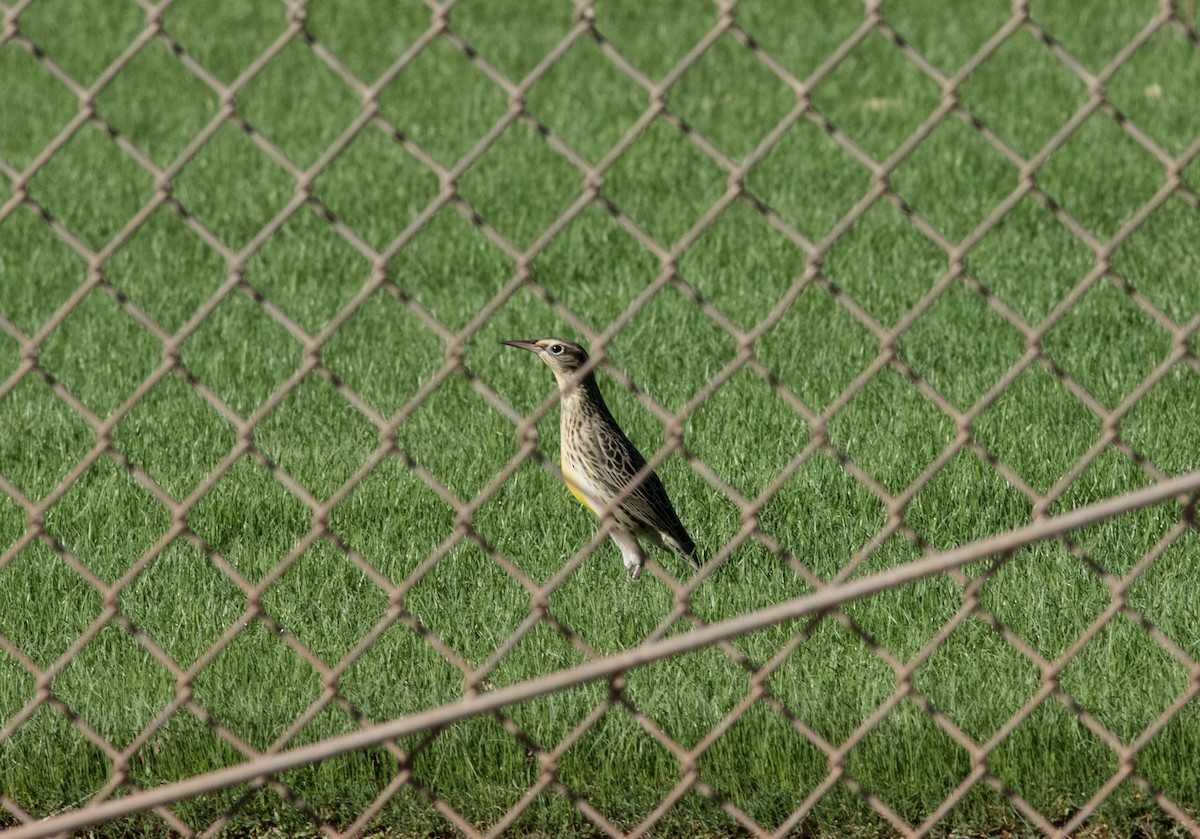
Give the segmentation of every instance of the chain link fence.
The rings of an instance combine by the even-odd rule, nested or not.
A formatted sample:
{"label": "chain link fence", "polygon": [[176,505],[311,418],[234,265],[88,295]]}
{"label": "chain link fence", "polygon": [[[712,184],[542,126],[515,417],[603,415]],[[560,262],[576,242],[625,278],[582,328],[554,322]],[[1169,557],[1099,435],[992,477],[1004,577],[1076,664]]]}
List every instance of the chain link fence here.
{"label": "chain link fence", "polygon": [[[10,184],[0,224],[28,209],[82,261],[77,287],[34,332],[0,316],[0,329],[19,349],[19,362],[0,384],[0,403],[30,380],[40,380],[91,429],[92,443],[51,490],[38,498],[1,473],[0,488],[22,513],[24,527],[0,557],[0,574],[30,547],[41,543],[96,591],[103,610],[48,666],[25,653],[21,636],[0,633],[0,651],[35,685],[26,702],[0,721],[0,750],[41,714],[57,714],[106,757],[110,780],[73,810],[39,819],[5,793],[0,808],[14,838],[60,834],[138,813],[156,813],[166,830],[208,836],[236,826],[241,797],[215,822],[191,825],[171,804],[242,784],[271,790],[328,836],[364,836],[402,789],[424,798],[450,829],[472,837],[503,835],[544,794],[560,795],[599,835],[650,835],[685,796],[699,794],[714,803],[729,827],[757,836],[805,835],[805,822],[832,789],[849,789],[877,815],[881,832],[925,836],[978,787],[991,787],[1033,829],[1055,837],[1095,829],[1094,817],[1114,790],[1132,784],[1180,831],[1200,836],[1200,802],[1176,799],[1138,772],[1138,752],[1182,714],[1195,713],[1200,671],[1190,640],[1173,637],[1129,604],[1127,594],[1146,571],[1197,527],[1195,501],[1200,472],[1173,476],[1137,451],[1121,434],[1122,422],[1159,383],[1181,366],[1200,374],[1194,346],[1200,314],[1180,323],[1112,266],[1115,251],[1170,199],[1200,209],[1184,174],[1200,153],[1200,135],[1173,155],[1108,100],[1105,85],[1150,41],[1165,31],[1181,33],[1193,51],[1200,49],[1192,11],[1167,1],[1098,73],[1083,64],[1017,0],[1001,26],[950,76],[936,66],[891,25],[886,3],[866,0],[859,26],[806,77],[798,77],[740,24],[738,2],[716,2],[693,48],[661,78],[651,79],[606,38],[604,0],[574,2],[569,30],[524,77],[514,78],[497,69],[455,25],[458,2],[427,2],[428,27],[379,77],[363,79],[309,26],[307,2],[281,5],[287,24],[231,84],[217,78],[171,34],[169,2],[137,1],[146,25],[89,85],[73,76],[21,27],[35,0],[6,4],[0,45],[25,51],[79,101],[75,116],[23,167],[0,158],[0,171]],[[668,443],[648,460],[655,469],[675,455],[739,510],[738,534],[717,549],[702,571],[682,582],[653,561],[647,570],[671,592],[671,610],[642,645],[606,656],[558,619],[551,598],[607,538],[608,523],[545,584],[537,580],[479,535],[474,516],[531,460],[559,475],[537,447],[536,423],[557,409],[554,397],[523,417],[466,364],[465,347],[502,307],[531,290],[593,347],[600,366],[662,423]],[[251,624],[264,626],[319,675],[321,693],[276,741],[263,750],[244,741],[194,695],[194,682]],[[1056,658],[1048,658],[981,604],[980,591],[1023,547],[1057,539],[1102,580],[1111,602]],[[686,446],[685,423],[725,384],[744,371],[760,378],[808,426],[809,438],[757,495],[746,495]],[[677,290],[736,343],[736,354],[675,413],[665,409],[603,355],[606,345],[668,286]],[[772,695],[770,681],[821,621],[832,621],[867,641],[896,683],[895,691],[842,742],[831,742]],[[884,526],[832,579],[823,579],[760,525],[761,511],[817,455],[830,455],[885,508]],[[765,316],[746,329],[680,276],[679,262],[728,209],[746,206],[805,255],[804,268]],[[1041,204],[1089,250],[1095,265],[1036,323],[1029,322],[967,271],[968,254],[1026,199]],[[481,547],[528,595],[531,613],[486,661],[475,667],[406,608],[406,596],[463,542]],[[1043,339],[1103,283],[1118,289],[1169,337],[1170,350],[1114,408],[1106,405],[1043,351]],[[1048,491],[1040,491],[976,437],[975,424],[1028,370],[1051,373],[1094,417],[1102,433]],[[1131,740],[1117,735],[1059,685],[1063,670],[1119,616],[1141,628],[1186,675],[1186,687]],[[172,545],[192,544],[239,589],[245,611],[187,668],[122,611],[122,596]],[[990,739],[978,741],[915,688],[912,675],[968,620],[983,622],[1038,673],[1038,688]],[[813,103],[814,93],[867,39],[880,37],[941,91],[940,102],[884,160],[863,149]],[[1087,98],[1031,155],[1019,153],[958,100],[963,84],[1012,39],[1030,35],[1087,89]],[[965,286],[1023,339],[1021,356],[966,410],[955,404],[901,357],[896,343],[950,291]],[[612,217],[658,265],[657,276],[600,333],[535,278],[534,262],[579,216],[597,207]],[[1163,182],[1110,236],[1097,235],[1039,186],[1039,169],[1095,117],[1110,121],[1162,166]],[[381,113],[380,94],[434,48],[453,50],[503,94],[508,106],[478,141],[447,166]],[[445,362],[398,411],[386,415],[327,367],[322,356],[346,323],[380,290],[393,295],[445,348]],[[454,512],[453,531],[398,584],[329,528],[331,516],[383,463],[398,461]],[[701,755],[754,710],[766,706],[826,759],[828,770],[780,823],[762,824],[701,770]],[[387,613],[332,666],[268,613],[263,597],[315,544],[332,544],[387,596]],[[169,513],[170,525],[116,580],[106,580],[46,530],[47,515],[98,462],[117,462]],[[953,439],[900,492],[890,488],[831,441],[830,424],[885,371],[903,376],[956,427]],[[368,126],[382,129],[437,180],[437,194],[386,247],[376,248],[314,195],[314,183]],[[823,272],[824,259],[852,227],[877,205],[892,205],[946,257],[946,272],[890,327]],[[582,186],[571,205],[522,248],[493,227],[461,193],[460,181],[514,125],[524,124],[577,173]],[[963,238],[951,239],[891,187],[892,176],[936,130],[949,123],[968,128],[1020,174],[1014,187]],[[489,714],[532,756],[536,777],[511,806],[482,825],[461,813],[424,783],[412,764],[429,740],[396,741]],[[41,357],[46,343],[90,294],[105,293],[161,345],[161,360],[109,414],[98,413],[48,370]],[[756,354],[756,345],[810,286],[826,289],[880,349],[870,364],[821,411],[808,406]],[[313,212],[370,264],[370,277],[318,331],[307,329],[246,279],[246,265],[299,214]],[[312,516],[305,533],[257,583],[241,574],[188,523],[207,493],[245,458],[263,466]],[[239,111],[238,96],[286,50],[305,49],[362,100],[358,114],[306,169],[265,136]],[[255,444],[258,428],[312,375],[323,379],[372,426],[379,443],[329,497],[320,497]],[[723,171],[726,189],[679,238],[664,244],[605,192],[611,169],[647,131],[665,124]],[[408,420],[451,379],[460,376],[517,430],[520,450],[471,498],[454,492],[397,441]],[[678,779],[639,824],[621,826],[561,780],[558,761],[613,708],[623,708],[678,765]],[[718,44],[733,44],[794,94],[794,104],[747,155],[734,160],[669,106],[671,89]],[[901,703],[912,703],[967,754],[969,766],[938,807],[915,824],[850,773],[847,758]],[[1050,703],[1066,708],[1115,758],[1115,772],[1066,815],[1043,812],[988,766],[1009,735]],[[167,377],[177,375],[236,432],[235,442],[195,488],[179,498],[113,442],[113,432]],[[456,211],[517,266],[497,293],[454,329],[408,294],[388,265],[446,208]],[[116,746],[56,693],[55,680],[88,645],[113,628],[127,634],[171,675],[174,696],[130,744]],[[30,182],[87,126],[97,127],[154,183],[153,195],[96,247],[39,203]],[[245,416],[190,371],[182,347],[227,299],[246,297],[303,348],[300,364]],[[292,195],[242,248],[232,248],[177,197],[173,182],[231,124],[291,178]],[[151,44],[161,45],[219,101],[218,112],[165,167],[108,122],[96,101]],[[223,262],[225,279],[176,330],[164,327],[108,280],[108,264],[149,220],[162,211],[173,213]],[[747,187],[747,178],[792,129],[815,124],[870,178],[867,189],[822,239],[807,237]],[[529,111],[526,97],[581,41],[594,44],[614,70],[635,84],[645,105],[624,134],[592,163]],[[980,457],[1029,501],[1034,521],[1024,528],[945,552],[934,551],[906,519],[908,505],[964,451]],[[683,746],[624,692],[624,677],[641,665],[708,646],[733,659],[748,675],[746,696],[696,745]],[[339,680],[394,625],[411,628],[463,677],[461,700],[390,722],[369,721],[339,689]],[[962,590],[962,605],[914,655],[903,659],[872,639],[842,606],[937,574],[948,575]],[[705,621],[690,604],[693,594],[750,542],[763,545],[810,586],[812,593],[714,624]],[[287,771],[370,746],[381,746],[398,766],[369,806],[343,822],[322,815],[282,778]],[[130,766],[177,715],[192,715],[240,758],[238,765],[145,790],[131,778]],[[1177,498],[1176,522],[1120,577],[1103,570],[1073,536],[1083,527]],[[505,710],[515,704],[596,681],[608,682],[604,698],[560,742],[538,744]],[[487,686],[508,655],[540,627],[565,637],[585,663],[496,690]],[[1068,513],[1051,515],[1072,484],[1115,450],[1137,465],[1148,488]],[[754,662],[731,640],[808,616],[768,661]],[[301,746],[297,734],[331,705],[359,719],[358,731]],[[894,536],[912,543],[926,556],[890,571],[858,577],[880,545]]]}

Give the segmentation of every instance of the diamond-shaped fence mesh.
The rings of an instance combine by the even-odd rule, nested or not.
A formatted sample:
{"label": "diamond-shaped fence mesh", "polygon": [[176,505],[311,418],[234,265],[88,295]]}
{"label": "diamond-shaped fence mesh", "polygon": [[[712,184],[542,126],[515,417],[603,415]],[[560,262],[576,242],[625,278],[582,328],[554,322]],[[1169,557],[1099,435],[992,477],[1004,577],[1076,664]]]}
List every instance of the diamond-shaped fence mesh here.
{"label": "diamond-shaped fence mesh", "polygon": [[[186,835],[282,829],[345,836],[385,834],[792,835],[976,832],[1200,834],[1200,615],[1196,495],[1200,488],[1200,130],[1194,105],[1200,54],[1193,4],[981,4],[692,2],[670,9],[604,0],[532,3],[117,2],[86,12],[54,0],[2,4],[0,170],[8,186],[0,217],[0,824],[16,836],[53,835],[123,819]],[[660,471],[708,561],[695,574],[652,556],[643,580],[625,582],[603,524],[592,536],[555,484],[562,474],[542,449],[558,411],[547,371],[494,339],[575,336],[590,347],[614,410]]]}

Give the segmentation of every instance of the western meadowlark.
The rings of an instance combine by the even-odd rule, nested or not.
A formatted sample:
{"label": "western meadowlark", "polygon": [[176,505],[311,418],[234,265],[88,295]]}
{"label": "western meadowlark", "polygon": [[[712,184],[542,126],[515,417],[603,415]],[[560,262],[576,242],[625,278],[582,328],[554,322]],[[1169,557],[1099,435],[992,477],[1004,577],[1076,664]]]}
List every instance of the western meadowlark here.
{"label": "western meadowlark", "polygon": [[[589,356],[580,344],[558,338],[545,339],[508,341],[502,343],[533,352],[553,371],[560,389],[561,469],[569,490],[589,510],[598,515],[622,489],[626,488],[647,462],[621,430],[604,401],[592,371],[578,374]],[[630,578],[637,579],[646,560],[638,538],[646,538],[699,568],[701,564],[695,544],[684,528],[658,476],[652,471],[610,511],[615,522],[610,536],[619,547]]]}

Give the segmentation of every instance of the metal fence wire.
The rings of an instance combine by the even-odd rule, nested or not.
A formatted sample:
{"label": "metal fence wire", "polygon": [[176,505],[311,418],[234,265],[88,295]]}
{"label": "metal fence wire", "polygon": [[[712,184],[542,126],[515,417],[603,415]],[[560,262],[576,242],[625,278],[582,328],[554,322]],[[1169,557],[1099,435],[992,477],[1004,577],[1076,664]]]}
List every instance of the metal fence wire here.
{"label": "metal fence wire", "polygon": [[[21,28],[35,0],[4,4],[0,46],[23,49],[79,100],[74,118],[22,169],[0,158],[11,191],[0,208],[0,224],[27,208],[86,265],[77,288],[33,333],[0,316],[0,329],[20,347],[20,363],[0,384],[0,403],[30,379],[44,382],[95,434],[90,450],[39,500],[2,474],[0,488],[25,516],[24,530],[0,555],[0,574],[30,545],[43,544],[96,590],[104,609],[58,659],[46,666],[26,655],[20,638],[0,634],[0,651],[37,685],[28,702],[0,722],[0,750],[38,715],[57,715],[111,761],[110,781],[75,809],[40,819],[0,795],[0,813],[14,838],[61,834],[139,813],[156,813],[166,827],[183,835],[213,835],[236,823],[237,805],[209,825],[190,825],[170,805],[240,783],[271,790],[328,836],[369,835],[375,819],[403,788],[427,799],[449,828],[473,837],[503,835],[542,793],[559,794],[603,835],[646,836],[685,795],[697,793],[718,804],[732,827],[757,836],[792,835],[833,788],[849,789],[879,816],[883,831],[926,836],[978,786],[994,789],[1035,829],[1053,837],[1079,833],[1119,786],[1134,785],[1181,831],[1200,836],[1198,802],[1174,800],[1138,771],[1139,750],[1195,702],[1200,690],[1200,661],[1128,602],[1126,595],[1143,573],[1196,526],[1200,472],[1173,478],[1136,452],[1120,435],[1121,420],[1176,366],[1200,369],[1190,345],[1200,326],[1200,315],[1179,324],[1111,266],[1115,250],[1170,198],[1200,209],[1183,173],[1200,154],[1200,136],[1173,156],[1107,99],[1105,85],[1149,40],[1172,29],[1200,50],[1191,15],[1169,0],[1100,72],[1092,72],[1038,23],[1027,2],[1014,0],[1009,17],[951,77],[936,67],[890,25],[883,0],[864,0],[861,24],[805,78],[797,78],[739,24],[737,0],[714,2],[710,25],[683,59],[659,80],[649,78],[605,37],[605,0],[574,0],[570,30],[525,77],[512,79],[487,61],[455,27],[456,2],[426,1],[429,28],[376,79],[360,79],[310,28],[305,0],[282,4],[287,27],[230,85],[220,81],[175,38],[165,20],[173,1],[138,0],[146,26],[89,85],[75,78]],[[650,571],[673,592],[673,610],[645,643],[619,654],[603,656],[556,620],[550,598],[605,539],[609,523],[543,586],[492,549],[472,528],[474,514],[530,459],[557,474],[528,431],[557,407],[555,398],[522,418],[466,367],[463,348],[501,307],[522,290],[538,293],[595,348],[601,348],[668,285],[679,289],[739,347],[734,359],[709,380],[676,416],[648,398],[622,370],[599,359],[663,423],[668,444],[649,458],[653,468],[684,448],[684,420],[740,371],[760,376],[808,424],[809,441],[756,497],[746,497],[694,455],[687,464],[741,511],[740,531],[696,574],[681,581],[651,564]],[[309,530],[258,584],[231,574],[246,602],[243,617],[187,669],[121,611],[122,595],[174,542],[187,541],[224,569],[221,555],[188,525],[195,506],[243,458],[255,459],[312,512]],[[455,209],[516,264],[514,275],[458,332],[403,294],[410,312],[445,344],[445,364],[396,415],[384,416],[322,364],[322,350],[373,294],[403,285],[388,275],[388,264],[443,208]],[[799,628],[767,663],[752,663],[730,640],[805,616],[836,622],[869,639],[841,607],[864,596],[912,584],[933,574],[946,574],[963,588],[963,604],[922,649],[906,661],[876,643],[872,650],[895,677],[896,691],[844,742],[832,743],[773,699],[768,680],[807,639]],[[1090,559],[1071,535],[1082,527],[1179,498],[1179,520],[1120,579],[1097,568],[1112,604],[1051,661],[980,604],[979,590],[1020,547],[1060,539],[1086,566]],[[320,676],[322,692],[277,742],[258,750],[220,724],[220,709],[206,708],[192,692],[193,682],[251,624],[265,624]],[[884,526],[835,579],[821,580],[758,525],[763,507],[818,453],[832,455],[887,510]],[[676,269],[681,258],[730,206],[746,205],[806,255],[805,268],[765,318],[748,330],[732,322],[687,284]],[[362,724],[341,737],[298,745],[297,734],[329,705],[349,705],[338,680],[397,622],[414,628],[463,675],[462,699],[410,717]],[[475,824],[424,784],[396,739],[480,715],[493,715],[530,752],[538,767],[536,780],[505,813]],[[530,615],[481,667],[472,667],[404,608],[405,594],[463,541],[479,544],[529,593]],[[966,254],[1027,198],[1047,208],[1091,253],[1095,265],[1036,327],[994,298],[966,269]],[[1043,338],[1098,284],[1113,284],[1170,337],[1171,351],[1118,406],[1107,408],[1042,351]],[[1048,493],[1039,492],[974,436],[973,422],[1027,370],[1041,367],[1093,413],[1104,432]],[[953,286],[970,288],[1023,337],[1026,349],[968,411],[952,404],[897,355],[896,341]],[[955,439],[902,492],[891,492],[831,442],[826,428],[839,411],[884,371],[898,372],[957,425]],[[455,530],[398,586],[330,531],[330,515],[381,463],[400,460],[455,512]],[[725,797],[700,768],[699,756],[755,708],[766,705],[828,759],[828,773],[780,824],[763,824]],[[877,160],[847,137],[813,103],[812,93],[868,38],[881,36],[941,91],[940,103],[888,158]],[[599,334],[533,277],[532,263],[572,221],[594,206],[612,216],[660,265],[654,282]],[[262,596],[314,543],[331,542],[389,597],[386,616],[332,667],[266,614]],[[508,107],[486,134],[451,166],[443,165],[380,113],[380,93],[434,46],[460,54],[508,98]],[[802,292],[815,284],[831,291],[880,347],[876,360],[819,414],[779,383],[755,353],[755,340],[775,327]],[[1031,157],[1022,156],[959,102],[958,91],[984,62],[1018,34],[1033,38],[1088,89],[1087,99]],[[968,619],[980,619],[1038,671],[1039,688],[989,740],[979,743],[914,688],[912,675]],[[459,498],[396,444],[397,431],[449,378],[461,375],[524,436],[521,451],[472,499]],[[1130,742],[1118,737],[1060,686],[1059,675],[1119,615],[1139,627],[1186,673],[1186,688]],[[823,257],[876,204],[891,204],[946,255],[948,269],[893,327],[886,327],[822,273]],[[1039,168],[1096,116],[1108,120],[1162,165],[1163,184],[1110,238],[1100,238],[1038,187]],[[313,335],[245,281],[245,266],[295,215],[313,211],[372,265],[371,277],[321,331]],[[255,447],[254,430],[311,375],[323,376],[378,432],[379,445],[332,496],[321,500]],[[888,185],[896,168],[945,122],[968,127],[1020,173],[1019,182],[964,239],[951,241]],[[374,248],[314,196],[313,182],[371,125],[382,128],[438,179],[439,193],[386,248]],[[458,181],[514,124],[533,127],[551,152],[577,170],[583,187],[570,206],[523,250],[489,225],[459,192]],[[46,530],[47,514],[97,462],[117,462],[170,513],[170,527],[118,580],[107,582]],[[161,344],[161,362],[111,414],[100,417],[47,369],[40,357],[44,343],[94,291],[108,295]],[[727,175],[727,189],[678,241],[664,245],[605,195],[604,176],[651,126],[668,125]],[[236,442],[193,492],[178,499],[112,443],[112,432],[163,379],[182,372],[196,394],[236,430]],[[744,159],[734,161],[670,109],[667,94],[718,43],[735,44],[794,93],[795,105]],[[299,166],[239,113],[237,96],[287,49],[304,49],[362,98],[359,114],[308,169]],[[639,825],[626,829],[564,784],[556,763],[608,710],[622,706],[679,765],[678,781]],[[243,417],[185,369],[180,349],[232,295],[249,299],[304,347],[301,364],[255,411]],[[223,127],[235,126],[293,179],[294,195],[240,250],[229,247],[172,193],[173,180]],[[99,127],[156,185],[152,198],[96,249],[39,203],[28,185],[85,126]],[[824,239],[811,241],[746,188],[747,175],[794,126],[814,123],[871,176],[869,188]],[[902,702],[912,703],[969,755],[969,770],[923,822],[911,823],[848,771],[847,757]],[[1048,703],[1067,709],[1115,756],[1116,770],[1068,816],[1042,812],[988,767],[1006,737]],[[153,215],[172,211],[225,263],[226,279],[177,332],[166,329],[106,280],[106,264]],[[91,641],[113,628],[127,634],[172,675],[175,697],[131,743],[120,748],[80,717],[55,691],[55,680]],[[169,164],[161,167],[105,119],[96,99],[156,42],[221,102],[219,111]],[[614,70],[635,84],[646,102],[639,118],[594,165],[525,109],[525,96],[580,41],[593,41]],[[644,714],[622,689],[624,675],[641,665],[704,647],[734,658],[748,670],[747,696],[698,744],[686,748]],[[963,451],[981,457],[1031,503],[1035,521],[1026,527],[939,554],[904,520],[907,504]],[[691,607],[690,596],[744,544],[756,540],[798,571],[814,593],[719,623],[706,623]],[[370,746],[384,746],[400,767],[375,800],[347,824],[326,820],[280,777],[288,770]],[[244,760],[233,767],[143,790],[130,778],[130,762],[173,718],[190,714]],[[516,703],[598,680],[609,685],[607,696],[558,744],[533,743],[505,710]],[[539,626],[563,634],[586,659],[582,665],[496,690],[483,687],[506,655]],[[1049,513],[1071,483],[1115,449],[1145,473],[1147,488],[1061,515]],[[926,556],[890,571],[855,578],[878,545],[893,536],[913,542]],[[992,562],[975,574],[963,570],[981,559]],[[682,620],[694,628],[681,634],[669,631]]]}

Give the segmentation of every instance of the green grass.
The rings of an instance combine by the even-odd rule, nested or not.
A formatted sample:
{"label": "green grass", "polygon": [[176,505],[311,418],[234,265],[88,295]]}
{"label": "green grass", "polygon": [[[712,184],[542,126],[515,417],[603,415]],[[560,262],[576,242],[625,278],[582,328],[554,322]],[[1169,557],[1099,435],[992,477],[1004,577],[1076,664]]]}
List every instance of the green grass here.
{"label": "green grass", "polygon": [[[87,277],[87,262],[26,205],[0,220],[0,475],[36,505],[97,445],[96,433],[46,379],[111,426],[110,449],[49,507],[38,539],[19,501],[0,492],[0,636],[39,669],[52,667],[104,610],[103,598],[72,563],[113,585],[171,528],[171,513],[123,462],[128,461],[176,500],[191,497],[237,443],[234,422],[274,404],[254,430],[254,445],[186,513],[191,536],[174,540],[119,592],[120,612],[140,634],[109,624],[53,678],[54,698],[13,727],[39,687],[15,656],[0,654],[0,793],[37,817],[80,806],[108,781],[112,763],[67,715],[122,751],[175,699],[177,680],[150,647],[188,671],[228,632],[235,636],[194,678],[191,695],[226,735],[181,708],[129,757],[129,781],[145,788],[244,760],[230,740],[266,750],[319,704],[287,744],[299,745],[461,698],[465,676],[428,638],[474,669],[490,659],[529,614],[531,596],[480,543],[542,586],[590,539],[595,524],[536,462],[525,463],[474,514],[479,541],[460,540],[419,580],[415,570],[456,532],[456,511],[418,472],[467,503],[519,452],[514,425],[477,387],[526,415],[552,392],[550,373],[499,339],[575,333],[561,307],[599,334],[661,273],[659,261],[604,209],[589,206],[533,259],[533,279],[465,337],[465,366],[412,411],[409,403],[445,365],[447,346],[427,319],[460,334],[515,274],[514,259],[452,206],[439,211],[386,265],[391,282],[364,300],[319,350],[322,365],[275,404],[272,397],[306,360],[302,332],[320,334],[372,278],[372,263],[315,210],[303,206],[244,261],[244,284],[189,327],[231,268],[174,208],[158,210],[104,262],[106,286],[91,293],[36,348],[40,371],[14,381],[26,339],[39,333]],[[761,508],[759,525],[819,579],[865,575],[1030,522],[1038,493],[1059,513],[1200,467],[1200,342],[1120,418],[1120,441],[1068,482],[1063,479],[1103,434],[1103,421],[1051,371],[1059,368],[1106,410],[1118,409],[1173,349],[1168,329],[1200,316],[1200,163],[1188,163],[1184,185],[1114,250],[1110,271],[1041,336],[1041,355],[993,402],[979,402],[1027,350],[1027,336],[1001,312],[1036,330],[1095,265],[1095,254],[1042,201],[1026,196],[966,254],[966,272],[895,341],[896,357],[819,428],[829,439]],[[1039,689],[1040,671],[991,622],[1055,662],[1111,603],[1103,573],[1122,579],[1181,519],[1170,502],[1017,553],[982,586],[981,606],[928,655],[925,648],[964,603],[961,580],[941,576],[844,606],[843,617],[778,626],[733,643],[757,667],[800,631],[806,639],[766,681],[774,703],[758,702],[697,758],[713,799],[689,790],[659,823],[658,834],[725,836],[738,831],[723,802],[774,830],[828,774],[828,759],[792,722],[838,747],[899,689],[886,659],[921,660],[906,696],[845,757],[845,772],[915,826],[970,772],[970,758],[920,706],[926,700],[976,743],[987,742]],[[895,202],[878,201],[822,253],[821,272],[752,347],[772,381],[743,368],[684,420],[686,447],[743,497],[759,497],[815,432],[778,394],[783,387],[820,416],[880,357],[878,332],[900,324],[948,270],[947,256]],[[632,671],[610,709],[557,760],[557,780],[624,830],[638,825],[679,781],[680,764],[655,733],[691,750],[746,697],[751,677],[728,653],[708,649]],[[425,796],[436,795],[481,829],[497,821],[539,777],[537,750],[553,751],[610,692],[592,684],[404,741],[416,783],[391,799],[369,830],[411,837],[451,830]],[[679,257],[678,276],[741,330],[760,325],[806,268],[806,253],[747,202],[735,202]],[[509,98],[447,40],[437,40],[379,93],[380,115],[442,166],[453,167],[506,112]],[[678,412],[738,354],[737,341],[674,283],[649,300],[607,344],[607,359],[666,411]],[[1188,671],[1133,618],[1119,614],[1060,673],[1061,690],[1117,738],[1131,742],[1188,686]],[[438,179],[390,131],[371,123],[314,179],[313,198],[371,248],[385,250],[439,195]],[[939,86],[876,31],[813,89],[813,106],[867,155],[886,160],[939,103]],[[1018,154],[1032,157],[1087,100],[1087,85],[1027,30],[1020,30],[960,87],[959,102]],[[604,174],[603,195],[648,235],[669,248],[726,192],[728,175],[671,123],[657,119]],[[459,196],[518,251],[528,248],[579,196],[584,176],[525,122],[516,122],[458,179]],[[966,123],[949,117],[889,177],[902,203],[954,243],[969,235],[1018,184],[1018,170]],[[89,248],[102,249],[154,195],[154,180],[100,126],[86,125],[28,182],[29,197]],[[1164,183],[1163,165],[1099,111],[1036,174],[1047,196],[1102,241],[1115,234]],[[172,198],[229,249],[242,250],[295,195],[293,177],[235,125],[225,125],[172,180]],[[1117,757],[1062,701],[1048,699],[990,754],[990,771],[1050,819],[1063,822],[1115,772]],[[238,94],[238,114],[299,167],[311,167],[359,114],[359,97],[301,41],[293,42]],[[795,104],[792,90],[728,34],[668,91],[668,108],[735,161],[751,153]],[[871,187],[871,174],[822,129],[802,119],[748,172],[746,190],[810,242],[822,242]],[[219,110],[219,97],[155,40],[97,95],[96,112],[155,165],[168,168]],[[527,93],[528,113],[587,161],[599,162],[646,108],[646,93],[585,37]],[[627,650],[663,628],[674,594],[651,573],[631,584],[607,543],[549,597],[554,620],[600,655]],[[1104,85],[1111,104],[1172,157],[1197,142],[1200,49],[1175,25],[1157,33]],[[163,30],[221,83],[231,84],[288,26],[282,4],[178,0],[163,13]],[[430,25],[423,3],[311,2],[307,30],[361,80],[373,83]],[[23,171],[76,113],[77,98],[17,41],[0,44],[4,106],[21,118],[0,120],[0,172]],[[450,27],[499,72],[519,82],[573,26],[569,3],[467,3],[453,10]],[[86,88],[144,25],[138,6],[111,0],[82,27],[65,0],[40,0],[20,13],[19,30]],[[708,0],[644,4],[598,0],[597,28],[647,78],[662,79],[715,22]],[[862,22],[860,3],[819,3],[783,14],[775,3],[743,1],[736,18],[760,48],[803,80]],[[1194,661],[1200,657],[1200,536],[1193,525],[1128,587],[1127,604]],[[692,613],[714,622],[811,591],[793,566],[752,537],[693,592]],[[962,14],[955,4],[891,0],[883,18],[946,76],[953,75],[1009,17],[1007,1]],[[381,746],[281,776],[318,817],[344,828],[400,771],[394,755]],[[1152,18],[1158,3],[1031,4],[1031,17],[1095,74]],[[1137,773],[1200,819],[1200,703],[1193,701],[1140,750]],[[741,527],[737,504],[674,455],[659,470],[703,552],[714,555]],[[233,806],[237,832],[310,832],[311,821],[271,791],[237,789],[174,806],[199,831]],[[889,494],[903,494],[956,439],[956,424],[921,388],[974,417],[972,439],[1020,478],[1016,487],[974,450],[962,450],[913,495],[903,514],[916,539],[885,534],[886,505],[848,469],[847,458]],[[538,625],[482,678],[487,691],[585,661],[583,653],[548,624]],[[314,516],[278,474],[324,502],[381,446],[380,428],[345,397],[351,391],[384,423],[404,411],[396,446],[330,513],[327,533],[293,557]],[[945,835],[1033,831],[1011,802],[980,784],[938,824]],[[890,829],[858,794],[838,783],[811,812],[805,835],[877,835]],[[1115,789],[1093,821],[1120,835],[1174,835],[1170,816],[1129,782]],[[598,833],[565,795],[545,790],[511,828],[518,836]],[[404,613],[340,674],[332,700],[297,646],[334,668],[389,614],[379,579],[405,588]],[[648,455],[665,441],[654,414],[604,372],[601,384],[627,432]],[[163,360],[162,346],[134,311],[180,338],[179,364],[126,413],[116,413]],[[162,834],[165,825],[153,814],[102,829],[103,835]],[[538,422],[542,453],[557,453],[556,411]],[[266,581],[261,620],[246,620],[247,590]]]}

